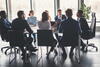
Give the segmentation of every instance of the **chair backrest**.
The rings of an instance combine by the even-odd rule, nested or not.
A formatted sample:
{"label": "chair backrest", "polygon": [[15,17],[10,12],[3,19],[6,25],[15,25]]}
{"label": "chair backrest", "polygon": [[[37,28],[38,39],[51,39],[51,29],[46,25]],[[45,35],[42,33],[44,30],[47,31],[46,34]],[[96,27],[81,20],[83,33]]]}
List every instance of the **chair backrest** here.
{"label": "chair backrest", "polygon": [[24,35],[20,32],[13,30],[8,30],[7,35],[8,37],[8,41],[11,42],[11,41],[16,42],[20,42],[24,40]]}
{"label": "chair backrest", "polygon": [[95,13],[92,14],[94,14],[92,18],[92,23],[91,21],[90,29],[92,33],[92,36],[95,37],[96,27],[96,18]]}
{"label": "chair backrest", "polygon": [[37,30],[37,36],[38,46],[51,46],[54,38],[53,39],[53,35],[52,30]]}

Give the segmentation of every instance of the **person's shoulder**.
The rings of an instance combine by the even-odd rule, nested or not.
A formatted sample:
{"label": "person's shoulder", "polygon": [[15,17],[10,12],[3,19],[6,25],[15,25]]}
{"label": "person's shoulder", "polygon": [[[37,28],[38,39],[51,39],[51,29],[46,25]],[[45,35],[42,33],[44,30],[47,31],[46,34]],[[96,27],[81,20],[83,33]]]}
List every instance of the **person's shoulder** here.
{"label": "person's shoulder", "polygon": [[2,19],[0,17],[0,22],[2,22]]}
{"label": "person's shoulder", "polygon": [[77,23],[78,23],[78,21],[74,19],[72,20]]}
{"label": "person's shoulder", "polygon": [[64,24],[68,22],[68,19],[66,19],[62,21],[62,24]]}
{"label": "person's shoulder", "polygon": [[12,22],[16,22],[20,19],[16,18],[12,20]]}
{"label": "person's shoulder", "polygon": [[27,22],[27,20],[26,19],[22,19],[22,21]]}
{"label": "person's shoulder", "polygon": [[87,20],[83,17],[81,17],[80,19],[81,21],[85,21]]}
{"label": "person's shoulder", "polygon": [[0,20],[2,22],[5,20],[2,18]]}
{"label": "person's shoulder", "polygon": [[33,16],[33,18],[38,18],[35,16]]}

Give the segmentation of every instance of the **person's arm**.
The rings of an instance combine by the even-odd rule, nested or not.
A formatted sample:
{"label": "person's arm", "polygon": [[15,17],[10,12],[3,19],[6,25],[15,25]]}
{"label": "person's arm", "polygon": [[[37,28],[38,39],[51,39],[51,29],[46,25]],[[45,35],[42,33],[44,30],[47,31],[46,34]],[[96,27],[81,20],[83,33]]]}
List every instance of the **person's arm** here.
{"label": "person's arm", "polygon": [[41,21],[38,21],[38,28],[41,29]]}
{"label": "person's arm", "polygon": [[30,37],[32,33],[33,36],[34,38],[34,44],[36,42],[36,38],[35,33],[34,34],[28,23],[27,22],[26,20],[26,30],[30,33],[29,35]]}
{"label": "person's arm", "polygon": [[87,22],[85,18],[81,18],[80,21],[81,26],[82,30],[90,30]]}
{"label": "person's arm", "polygon": [[81,27],[79,22],[75,22],[77,23],[77,28],[80,35],[81,35],[82,32]]}
{"label": "person's arm", "polygon": [[52,29],[51,24],[52,23],[48,22],[48,26],[50,30]]}
{"label": "person's arm", "polygon": [[33,33],[33,32],[26,20],[25,21],[25,25],[26,29],[29,33]]}
{"label": "person's arm", "polygon": [[60,26],[60,28],[62,29],[62,33],[63,32],[65,25],[65,21],[63,21]]}
{"label": "person's arm", "polygon": [[84,19],[85,25],[87,28],[87,30],[90,30],[88,23],[86,20],[87,19]]}

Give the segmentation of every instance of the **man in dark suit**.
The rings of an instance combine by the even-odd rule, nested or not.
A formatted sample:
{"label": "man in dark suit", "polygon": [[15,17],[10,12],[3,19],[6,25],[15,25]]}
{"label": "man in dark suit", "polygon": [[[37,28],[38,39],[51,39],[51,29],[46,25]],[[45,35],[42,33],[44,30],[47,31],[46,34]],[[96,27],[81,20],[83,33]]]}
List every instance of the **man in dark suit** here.
{"label": "man in dark suit", "polygon": [[[83,39],[88,36],[90,32],[89,31],[90,29],[86,20],[83,15],[83,11],[82,10],[78,10],[77,14],[78,20],[81,30],[82,34],[81,32],[81,36]],[[86,46],[81,39],[82,50],[84,51],[85,46]]]}
{"label": "man in dark suit", "polygon": [[60,9],[58,9],[57,14],[56,18],[55,16],[55,21],[57,25],[57,30],[60,32],[63,30],[60,28],[61,24],[61,22],[65,20],[66,18],[66,16],[62,14],[62,10]]}
{"label": "man in dark suit", "polygon": [[0,11],[0,17],[1,15],[0,22],[0,32],[2,40],[7,40],[5,41],[9,40],[7,38],[7,31],[11,29],[11,23],[8,21],[6,12],[4,11]]}
{"label": "man in dark suit", "polygon": [[63,52],[62,56],[65,57],[67,56],[64,46],[71,46],[69,57],[72,58],[73,56],[73,50],[78,44],[78,37],[80,32],[80,28],[78,22],[72,18],[72,9],[68,9],[66,10],[66,14],[68,18],[69,19],[67,19],[61,23],[63,35],[60,41],[60,43],[59,43],[63,51]]}
{"label": "man in dark suit", "polygon": [[56,18],[55,16],[55,22],[57,23],[55,23],[57,30],[56,28],[56,33],[55,34],[58,41],[59,41],[58,33],[62,33],[62,29],[61,24],[65,19],[66,21],[66,16],[62,14],[62,10],[60,9],[58,9],[57,14]]}
{"label": "man in dark suit", "polygon": [[[29,40],[30,40],[30,38],[28,38],[25,41],[24,32],[25,32],[25,30],[29,32],[29,34],[32,34],[33,32],[29,25],[28,25],[27,21],[25,20],[25,14],[24,14],[24,11],[18,11],[17,16],[19,17],[13,20],[12,22],[12,30],[14,30],[19,33],[18,36],[20,40],[19,41],[21,42],[21,45],[18,45],[22,51],[22,56],[23,56],[23,58],[25,58],[25,49],[24,49],[25,43],[26,41],[28,42],[28,41],[30,42]],[[35,47],[32,46],[32,44],[30,44],[27,47],[28,50],[32,52],[32,51],[37,51],[37,49],[35,49]],[[32,43],[32,41],[31,42]],[[30,47],[31,46],[31,47]]]}

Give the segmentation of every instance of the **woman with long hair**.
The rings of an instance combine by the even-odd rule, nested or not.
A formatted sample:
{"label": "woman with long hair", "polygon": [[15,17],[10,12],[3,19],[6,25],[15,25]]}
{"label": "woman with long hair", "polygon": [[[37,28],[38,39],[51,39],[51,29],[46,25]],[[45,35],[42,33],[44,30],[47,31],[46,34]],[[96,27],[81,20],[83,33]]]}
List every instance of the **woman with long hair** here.
{"label": "woman with long hair", "polygon": [[[40,30],[53,30],[51,28],[51,24],[49,18],[49,16],[47,12],[43,12],[42,14],[42,18],[41,21],[38,22],[39,31]],[[54,38],[53,36],[52,41],[53,39],[52,43],[53,41],[53,45],[51,45],[51,49],[50,50],[47,54],[47,58],[52,51],[53,51],[55,46],[56,46],[57,42]]]}

